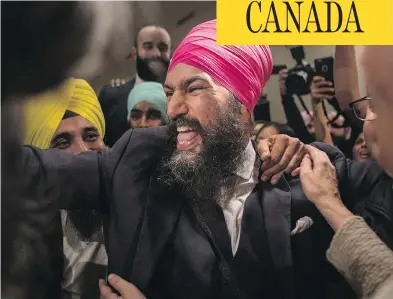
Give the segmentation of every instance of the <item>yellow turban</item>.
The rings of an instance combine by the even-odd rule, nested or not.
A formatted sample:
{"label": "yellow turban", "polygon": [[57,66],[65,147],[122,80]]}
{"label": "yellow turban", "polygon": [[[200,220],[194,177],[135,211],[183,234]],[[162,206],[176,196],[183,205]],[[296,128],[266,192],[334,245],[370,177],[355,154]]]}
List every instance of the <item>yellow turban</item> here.
{"label": "yellow turban", "polygon": [[56,89],[27,99],[24,105],[24,118],[25,122],[24,139],[24,144],[28,145],[32,145],[42,149],[49,148],[51,141],[64,115],[67,110],[71,111],[87,119],[95,126],[102,137],[104,137],[105,131],[105,119],[95,92],[89,84],[84,80],[71,78],[66,81]]}

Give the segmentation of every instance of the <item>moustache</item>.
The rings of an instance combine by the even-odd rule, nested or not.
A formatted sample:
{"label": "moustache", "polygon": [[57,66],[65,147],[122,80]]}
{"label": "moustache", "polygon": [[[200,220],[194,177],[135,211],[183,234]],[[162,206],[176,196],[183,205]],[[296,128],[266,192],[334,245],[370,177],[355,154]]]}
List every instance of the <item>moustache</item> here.
{"label": "moustache", "polygon": [[143,59],[139,57],[139,62],[143,64],[149,68],[152,72],[157,73],[155,72],[160,73],[164,71],[166,72],[168,70],[169,64],[169,60],[164,59],[160,57],[144,58]]}
{"label": "moustache", "polygon": [[201,135],[203,135],[204,131],[200,122],[196,119],[189,118],[185,116],[182,116],[172,119],[169,120],[169,124],[170,130],[176,133],[177,135],[177,128],[182,126],[186,126],[191,128],[196,132]]}

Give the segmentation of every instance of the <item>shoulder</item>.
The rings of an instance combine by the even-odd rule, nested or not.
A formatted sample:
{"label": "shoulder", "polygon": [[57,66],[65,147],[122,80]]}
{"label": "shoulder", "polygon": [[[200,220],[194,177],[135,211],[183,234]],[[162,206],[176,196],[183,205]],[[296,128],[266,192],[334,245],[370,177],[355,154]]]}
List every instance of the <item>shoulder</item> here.
{"label": "shoulder", "polygon": [[346,158],[344,154],[336,147],[325,143],[319,142],[313,142],[311,145],[326,153],[331,161],[334,162],[340,160],[345,160],[346,162]]}
{"label": "shoulder", "polygon": [[153,165],[156,165],[162,158],[167,147],[167,127],[161,127],[138,129],[132,129],[126,132],[115,144],[110,151],[112,155],[123,161],[128,165],[137,165],[143,168]]}
{"label": "shoulder", "polygon": [[354,161],[347,159],[343,153],[337,147],[323,143],[319,142],[315,142],[311,144],[327,154],[330,160],[336,167],[337,171],[342,170],[347,171],[349,176],[354,178],[359,177],[365,174],[372,175],[376,180],[378,177],[378,181],[387,177],[387,175],[383,168],[379,165],[377,161],[372,160],[365,162]]}
{"label": "shoulder", "polygon": [[124,84],[118,87],[114,86],[112,86],[109,84],[105,85],[100,89],[99,96],[98,96],[100,101],[105,100],[105,98],[110,97],[116,96],[124,94],[127,94],[131,91],[135,84],[135,79],[131,79],[133,80],[128,81]]}

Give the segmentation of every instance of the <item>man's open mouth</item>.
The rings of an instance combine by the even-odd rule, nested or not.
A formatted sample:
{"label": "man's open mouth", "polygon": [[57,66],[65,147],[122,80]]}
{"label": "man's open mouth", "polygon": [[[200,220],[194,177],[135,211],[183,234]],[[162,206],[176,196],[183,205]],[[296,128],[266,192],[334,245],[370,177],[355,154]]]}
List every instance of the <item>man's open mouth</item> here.
{"label": "man's open mouth", "polygon": [[199,145],[201,145],[202,138],[201,137],[192,127],[186,126],[180,126],[176,128],[178,133],[177,138],[177,149],[183,151],[185,151],[190,150]]}

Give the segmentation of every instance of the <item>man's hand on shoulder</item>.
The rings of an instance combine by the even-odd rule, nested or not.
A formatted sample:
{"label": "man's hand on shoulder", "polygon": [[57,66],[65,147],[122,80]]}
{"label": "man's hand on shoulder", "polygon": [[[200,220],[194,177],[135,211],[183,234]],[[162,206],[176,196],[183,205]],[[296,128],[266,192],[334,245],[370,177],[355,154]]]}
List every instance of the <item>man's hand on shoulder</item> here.
{"label": "man's hand on shoulder", "polygon": [[275,135],[267,139],[261,140],[257,143],[257,151],[262,161],[261,169],[262,171],[262,180],[266,182],[269,181],[273,184],[276,184],[285,171],[287,173],[297,177],[300,171],[300,164],[306,153],[305,146],[299,139],[290,137],[286,135],[281,134],[279,135]]}
{"label": "man's hand on shoulder", "polygon": [[117,79],[112,79],[110,82],[111,87],[120,87],[126,83],[126,80],[125,79],[115,78]]}
{"label": "man's hand on shoulder", "polygon": [[108,278],[110,285],[119,292],[120,296],[114,293],[110,287],[106,285],[105,280],[100,280],[99,283],[100,294],[102,299],[147,299],[134,285],[118,276],[111,273]]}

